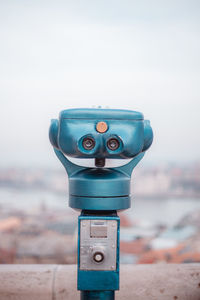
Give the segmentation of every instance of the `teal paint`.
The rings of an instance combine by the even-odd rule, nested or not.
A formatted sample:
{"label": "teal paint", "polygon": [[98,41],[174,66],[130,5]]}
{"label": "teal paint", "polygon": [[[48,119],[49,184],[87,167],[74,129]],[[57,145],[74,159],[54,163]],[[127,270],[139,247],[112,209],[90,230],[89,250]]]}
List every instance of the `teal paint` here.
{"label": "teal paint", "polygon": [[81,209],[84,207],[86,210],[105,211],[119,210],[123,210],[129,208],[131,204],[131,199],[129,196],[121,197],[94,197],[83,197],[69,195],[69,206],[72,208],[77,209]]}

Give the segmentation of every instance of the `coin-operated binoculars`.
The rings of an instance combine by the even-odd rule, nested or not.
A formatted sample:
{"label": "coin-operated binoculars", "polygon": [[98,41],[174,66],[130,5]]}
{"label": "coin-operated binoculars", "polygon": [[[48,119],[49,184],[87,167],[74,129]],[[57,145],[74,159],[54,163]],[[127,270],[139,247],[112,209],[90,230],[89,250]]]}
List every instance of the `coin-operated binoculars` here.
{"label": "coin-operated binoculars", "polygon": [[[153,135],[150,122],[143,119],[143,115],[138,112],[126,110],[104,109],[69,109],[61,112],[58,120],[52,119],[49,134],[50,140],[56,154],[68,173],[69,183],[69,206],[75,209],[82,210],[78,220],[78,288],[81,292],[81,299],[114,299],[115,290],[119,290],[119,240],[120,220],[117,215],[117,211],[130,208],[131,203],[130,192],[130,188],[131,174],[134,168],[142,158],[145,152],[150,146],[153,139]],[[85,167],[77,165],[68,160],[65,155],[77,158],[95,159],[95,167]],[[104,167],[106,158],[113,159],[133,159],[123,166],[110,168]]]}

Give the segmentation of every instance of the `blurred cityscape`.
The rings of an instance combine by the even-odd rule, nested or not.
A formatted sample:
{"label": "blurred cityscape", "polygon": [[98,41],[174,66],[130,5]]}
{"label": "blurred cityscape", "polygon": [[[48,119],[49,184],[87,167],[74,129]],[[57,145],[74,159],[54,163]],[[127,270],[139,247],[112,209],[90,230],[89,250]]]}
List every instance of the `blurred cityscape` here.
{"label": "blurred cityscape", "polygon": [[[133,197],[131,209],[120,213],[121,223],[121,263],[158,263],[162,262],[173,263],[179,263],[200,262],[200,162],[189,166],[164,166],[139,168],[133,173],[132,190]],[[64,171],[37,169],[0,169],[0,263],[50,263],[67,264],[76,263],[77,219],[80,212],[75,211],[68,207],[68,196],[67,176]]]}

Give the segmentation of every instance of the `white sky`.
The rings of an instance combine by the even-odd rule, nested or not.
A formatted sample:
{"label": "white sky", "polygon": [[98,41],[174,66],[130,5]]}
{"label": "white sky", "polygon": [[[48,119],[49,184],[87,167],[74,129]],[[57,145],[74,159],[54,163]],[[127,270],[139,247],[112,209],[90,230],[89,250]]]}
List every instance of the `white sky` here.
{"label": "white sky", "polygon": [[36,0],[24,1],[0,0],[0,109],[1,147],[0,166],[38,166],[55,166],[59,164],[52,151],[48,138],[48,129],[51,118],[56,118],[60,110],[75,107],[109,106],[111,108],[127,108],[143,112],[146,118],[150,119],[155,134],[154,143],[143,161],[155,163],[175,161],[182,163],[200,160],[200,140],[199,136],[200,120],[200,1],[170,0],[166,1],[136,0],[111,1],[107,0],[88,0],[80,1],[74,0],[52,1]]}

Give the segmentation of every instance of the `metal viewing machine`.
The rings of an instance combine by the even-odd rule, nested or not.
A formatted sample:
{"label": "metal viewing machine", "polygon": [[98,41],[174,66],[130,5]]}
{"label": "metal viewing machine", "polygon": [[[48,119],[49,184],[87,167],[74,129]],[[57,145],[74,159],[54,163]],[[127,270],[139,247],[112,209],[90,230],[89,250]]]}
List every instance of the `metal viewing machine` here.
{"label": "metal viewing machine", "polygon": [[[51,143],[58,158],[66,169],[69,180],[69,207],[76,209],[81,210],[81,214],[78,219],[78,288],[81,292],[81,299],[95,299],[110,300],[115,298],[115,290],[119,290],[119,242],[120,220],[117,214],[117,211],[130,208],[131,203],[130,192],[130,185],[131,175],[134,168],[143,157],[145,152],[150,146],[153,139],[153,135],[150,122],[144,119],[142,114],[136,111],[112,109],[68,109],[61,112],[58,120],[52,119],[49,134]],[[73,163],[67,159],[65,155],[76,158],[95,159],[95,167],[84,167]],[[133,159],[123,166],[110,168],[105,166],[105,160],[108,159]]]}

